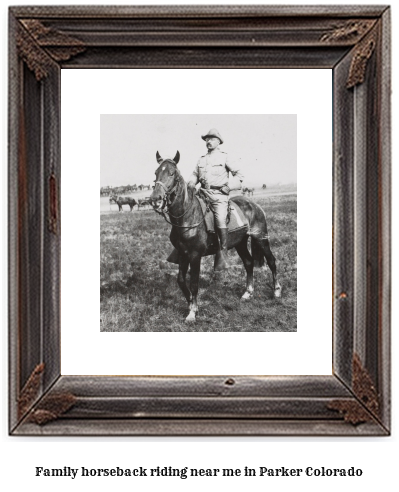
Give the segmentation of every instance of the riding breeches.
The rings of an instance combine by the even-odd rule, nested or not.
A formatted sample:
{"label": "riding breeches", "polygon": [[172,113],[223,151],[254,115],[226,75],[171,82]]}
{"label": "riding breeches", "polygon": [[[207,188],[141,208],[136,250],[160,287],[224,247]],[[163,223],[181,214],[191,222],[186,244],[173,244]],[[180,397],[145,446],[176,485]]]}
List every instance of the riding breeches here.
{"label": "riding breeches", "polygon": [[210,208],[214,214],[215,220],[215,224],[217,228],[227,228],[227,222],[228,202],[229,198],[228,195],[225,195],[218,190],[206,189],[203,188],[202,191],[209,199]]}

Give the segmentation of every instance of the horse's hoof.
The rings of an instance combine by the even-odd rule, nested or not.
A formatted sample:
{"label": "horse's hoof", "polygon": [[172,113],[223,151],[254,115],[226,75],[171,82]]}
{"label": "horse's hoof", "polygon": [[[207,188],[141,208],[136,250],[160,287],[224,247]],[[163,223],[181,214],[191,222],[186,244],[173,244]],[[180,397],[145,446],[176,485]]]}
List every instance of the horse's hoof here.
{"label": "horse's hoof", "polygon": [[195,314],[194,312],[190,312],[188,316],[186,317],[185,322],[188,323],[194,323],[196,320]]}
{"label": "horse's hoof", "polygon": [[245,301],[250,300],[253,298],[253,293],[246,291],[241,298],[241,300]]}
{"label": "horse's hoof", "polygon": [[276,288],[274,292],[274,298],[278,298],[277,299],[281,298],[282,292],[282,288],[280,287],[278,288]]}

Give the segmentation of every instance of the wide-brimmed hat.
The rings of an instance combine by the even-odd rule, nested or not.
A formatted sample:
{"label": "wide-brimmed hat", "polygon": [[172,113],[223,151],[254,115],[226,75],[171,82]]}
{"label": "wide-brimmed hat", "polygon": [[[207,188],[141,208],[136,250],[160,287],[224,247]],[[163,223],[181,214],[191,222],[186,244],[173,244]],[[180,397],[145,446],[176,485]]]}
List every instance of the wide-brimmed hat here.
{"label": "wide-brimmed hat", "polygon": [[217,129],[213,128],[214,129],[209,130],[207,134],[200,137],[204,140],[207,138],[215,137],[219,139],[221,144],[223,144],[223,140]]}

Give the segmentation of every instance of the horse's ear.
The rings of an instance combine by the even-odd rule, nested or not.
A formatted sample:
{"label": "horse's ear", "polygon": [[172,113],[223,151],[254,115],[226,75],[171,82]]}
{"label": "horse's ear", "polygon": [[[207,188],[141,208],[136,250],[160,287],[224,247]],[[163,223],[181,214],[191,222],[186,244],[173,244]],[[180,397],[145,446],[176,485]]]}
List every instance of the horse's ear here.
{"label": "horse's ear", "polygon": [[157,151],[156,155],[156,159],[158,163],[161,163],[163,160],[158,151]]}
{"label": "horse's ear", "polygon": [[178,150],[173,160],[176,163],[174,164],[178,164],[178,163],[180,159],[180,154]]}

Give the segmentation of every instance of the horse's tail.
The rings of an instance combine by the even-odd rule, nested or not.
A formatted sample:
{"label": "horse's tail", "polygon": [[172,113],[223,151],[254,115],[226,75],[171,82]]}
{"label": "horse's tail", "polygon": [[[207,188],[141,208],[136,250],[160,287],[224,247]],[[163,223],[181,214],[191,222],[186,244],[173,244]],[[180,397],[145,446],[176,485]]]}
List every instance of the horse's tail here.
{"label": "horse's tail", "polygon": [[251,238],[251,252],[254,262],[254,266],[259,268],[264,266],[265,262],[264,257],[264,253],[259,243],[252,237]]}

